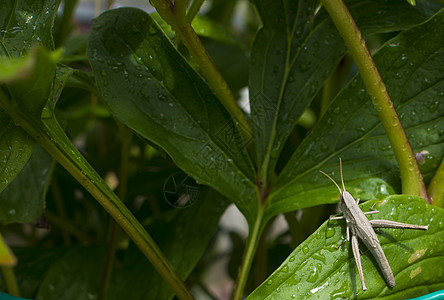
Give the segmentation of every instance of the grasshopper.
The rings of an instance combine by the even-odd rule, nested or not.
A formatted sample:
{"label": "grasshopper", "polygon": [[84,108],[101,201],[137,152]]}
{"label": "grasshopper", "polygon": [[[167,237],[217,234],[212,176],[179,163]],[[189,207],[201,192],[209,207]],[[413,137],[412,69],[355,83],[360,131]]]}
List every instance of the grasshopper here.
{"label": "grasshopper", "polygon": [[373,210],[368,212],[364,212],[358,207],[359,199],[355,200],[351,194],[346,190],[343,178],[341,157],[339,158],[340,164],[340,170],[343,192],[337,183],[328,175],[320,170],[320,172],[329,178],[336,186],[340,192],[340,201],[339,206],[344,215],[337,217],[330,217],[330,220],[336,220],[345,218],[346,222],[346,240],[350,242],[350,232],[351,234],[351,244],[354,257],[360,278],[363,291],[367,290],[362,269],[361,260],[359,251],[358,238],[364,243],[376,260],[389,287],[395,287],[395,281],[393,273],[383,251],[373,228],[391,228],[410,229],[427,230],[429,226],[422,226],[402,223],[386,220],[370,220],[364,215],[378,213],[379,211]]}

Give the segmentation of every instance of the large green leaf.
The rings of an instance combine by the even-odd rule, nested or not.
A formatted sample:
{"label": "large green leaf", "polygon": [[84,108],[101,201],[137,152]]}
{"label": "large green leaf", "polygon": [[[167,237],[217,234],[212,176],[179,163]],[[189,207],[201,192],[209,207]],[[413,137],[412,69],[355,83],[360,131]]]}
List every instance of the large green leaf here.
{"label": "large green leaf", "polygon": [[[328,16],[322,11],[315,15],[318,1],[309,0],[289,1],[256,0],[255,3],[264,25],[256,35],[251,55],[250,82],[251,116],[257,144],[258,161],[262,176],[267,176],[274,172],[274,167],[284,144],[299,118],[322,87],[323,83],[338,64],[347,50],[335,27]],[[423,10],[415,9],[403,0],[393,1],[379,1],[358,0],[346,2],[356,22],[364,34],[400,30],[426,20]]]}
{"label": "large green leaf", "polygon": [[53,161],[52,157],[45,152],[41,147],[37,147],[33,154],[17,177],[0,194],[0,205],[2,208],[0,211],[0,224],[6,224],[14,222],[26,223],[27,222],[34,222],[43,213],[44,207],[44,201],[47,189],[47,185],[51,176],[51,165]]}
{"label": "large green leaf", "polygon": [[305,241],[296,248],[293,252],[271,276],[246,299],[344,299],[406,299],[444,288],[444,228],[443,224],[444,210],[427,204],[424,200],[418,197],[403,195],[393,195],[382,201],[369,201],[361,205],[362,211],[368,211],[376,203],[375,209],[381,211],[376,214],[368,215],[369,219],[384,219],[419,225],[429,225],[428,231],[391,229],[378,229],[377,234],[396,280],[396,286],[392,289],[387,286],[376,262],[366,247],[362,245],[362,265],[368,290],[362,291],[359,277],[349,243],[345,243],[342,247],[337,247],[344,238],[345,230],[345,221],[341,220],[326,222]]}
{"label": "large green leaf", "polygon": [[55,299],[97,299],[104,262],[105,248],[93,247],[86,248],[80,247],[75,247],[69,251],[53,263],[47,271],[39,288],[36,299],[42,299],[46,300]]}
{"label": "large green leaf", "polygon": [[[294,210],[299,208],[337,201],[338,191],[318,170],[338,174],[339,155],[343,158],[345,183],[348,188],[362,198],[369,199],[373,197],[380,198],[395,191],[400,191],[399,173],[394,155],[377,114],[359,76],[356,76],[351,82],[333,102],[321,120],[299,147],[279,177],[268,203],[268,214],[274,215],[280,212]],[[404,32],[390,41],[376,54],[374,58],[403,124],[415,152],[426,150],[430,152],[425,163],[420,168],[427,181],[437,168],[444,154],[444,107],[442,103],[444,92],[444,76],[443,70],[444,40],[444,10],[428,21],[428,22]]]}
{"label": "large green leaf", "polygon": [[58,259],[71,249],[60,247],[50,249],[41,247],[21,247],[12,249],[17,258],[18,263],[14,270],[20,290],[21,296],[25,298],[34,299],[41,284],[45,277],[46,273],[53,264],[58,261]]}
{"label": "large green leaf", "polygon": [[[213,190],[205,188],[205,191],[200,191],[196,202],[185,208],[172,211],[151,223],[147,229],[182,278],[186,278],[202,255],[215,231],[219,220],[229,202]],[[147,261],[143,259],[143,255],[135,247],[131,247],[126,255],[123,267],[114,271],[114,277],[111,283],[106,299],[118,299],[129,298],[134,300],[163,299],[170,299],[174,296],[172,290]]]}
{"label": "large green leaf", "polygon": [[[24,56],[32,45],[40,44],[50,49],[54,48],[51,31],[57,11],[60,0],[45,0],[33,1],[18,0],[14,1],[3,1],[0,11],[0,53],[2,68],[0,78],[2,83],[8,82],[13,79],[26,76],[34,64],[32,57],[8,60],[2,59]],[[35,142],[20,127],[16,126],[9,116],[0,108],[0,192],[6,187],[25,165],[34,150]],[[43,90],[49,86],[40,82],[32,82],[39,77],[33,77],[30,83],[21,93],[27,93],[27,97],[32,98],[37,102],[47,100],[51,89]],[[14,98],[14,92],[2,86],[0,88],[7,90]]]}
{"label": "large green leaf", "polygon": [[52,29],[57,12],[60,0],[15,0],[11,1],[3,1],[0,11],[0,26],[1,30],[0,43],[0,56],[16,57],[24,55],[30,49],[32,45],[39,44],[45,46],[47,49],[54,50],[54,45],[52,35]]}
{"label": "large green leaf", "polygon": [[[21,222],[29,222],[35,220],[38,215],[42,213],[44,196],[52,160],[42,152],[38,153],[33,161],[29,163],[25,171],[16,177],[28,161],[35,147],[35,141],[20,127],[12,120],[9,114],[0,109],[1,123],[5,125],[0,130],[0,153],[2,157],[0,179],[0,200],[4,206],[0,219],[0,223]],[[20,114],[34,115],[39,119],[46,102],[51,98],[55,71],[55,62],[61,54],[57,52],[49,54],[43,48],[38,48],[26,55],[25,61],[29,63],[16,65],[20,72],[12,72],[10,77],[4,79],[8,84],[0,87],[3,104],[12,105],[13,101],[16,106],[21,108]],[[12,58],[8,61],[22,60],[17,58]],[[10,183],[13,182],[13,186],[9,188]],[[38,122],[34,118],[34,125]],[[20,198],[26,196],[26,199]]]}
{"label": "large green leaf", "polygon": [[140,135],[163,148],[173,159],[177,165],[201,183],[208,184],[235,202],[246,216],[248,220],[253,220],[257,207],[254,171],[238,130],[234,121],[201,78],[186,62],[173,46],[149,15],[140,10],[132,8],[123,8],[105,12],[95,20],[89,41],[88,54],[103,97],[115,116]]}
{"label": "large green leaf", "polygon": [[7,113],[0,108],[0,192],[4,190],[7,186],[17,175],[26,163],[34,150],[35,142],[22,128],[15,125]]}
{"label": "large green leaf", "polygon": [[[44,48],[37,48],[35,52],[36,58],[36,64],[31,77],[40,72],[42,78],[35,78],[36,83],[51,79],[51,84],[49,88],[50,96],[46,101],[42,101],[43,98],[28,98],[24,90],[20,95],[19,86],[25,89],[28,78],[14,82],[14,89],[8,88],[15,91],[20,97],[9,97],[5,92],[0,93],[0,104],[11,117],[18,123],[35,139],[73,175],[95,198],[113,217],[143,251],[146,257],[150,259],[163,274],[168,273],[173,278],[175,274],[167,261],[142,226],[88,162],[73,145],[56,119],[54,109],[59,94],[71,73],[69,69],[59,69],[56,75],[56,62],[60,57],[60,52],[48,53]],[[39,92],[44,93],[43,87]],[[176,282],[180,280],[176,277]]]}

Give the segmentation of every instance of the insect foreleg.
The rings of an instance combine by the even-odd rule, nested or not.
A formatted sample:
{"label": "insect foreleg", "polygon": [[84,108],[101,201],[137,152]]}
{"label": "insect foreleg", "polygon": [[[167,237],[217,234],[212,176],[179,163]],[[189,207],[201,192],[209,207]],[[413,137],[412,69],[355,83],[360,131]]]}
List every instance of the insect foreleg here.
{"label": "insect foreleg", "polygon": [[372,214],[379,213],[379,211],[375,210],[367,212],[364,212],[365,215],[369,214]]}
{"label": "insect foreleg", "polygon": [[392,228],[405,229],[409,229],[428,230],[428,225],[424,226],[409,224],[403,223],[387,220],[369,220],[373,228]]}
{"label": "insect foreleg", "polygon": [[358,271],[362,285],[362,288],[364,291],[368,289],[367,288],[365,282],[362,268],[360,255],[358,241],[356,236],[352,234],[351,241],[353,254],[354,256]]}

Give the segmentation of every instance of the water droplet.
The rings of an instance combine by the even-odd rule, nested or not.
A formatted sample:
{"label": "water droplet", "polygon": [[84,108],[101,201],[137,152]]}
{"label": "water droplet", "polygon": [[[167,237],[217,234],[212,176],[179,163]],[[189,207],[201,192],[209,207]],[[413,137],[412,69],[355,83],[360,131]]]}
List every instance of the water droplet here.
{"label": "water droplet", "polygon": [[329,238],[335,235],[335,231],[334,227],[328,227],[326,231],[326,237]]}
{"label": "water droplet", "polygon": [[304,73],[309,70],[310,66],[307,64],[303,63],[299,65],[298,68],[302,73]]}
{"label": "water droplet", "polygon": [[400,58],[396,61],[395,61],[394,65],[396,68],[400,68],[401,67],[406,63],[408,59],[407,55],[403,53]]}
{"label": "water droplet", "polygon": [[317,86],[316,84],[312,84],[310,87],[309,93],[309,97],[312,97],[316,94],[317,90]]}
{"label": "water droplet", "polygon": [[302,249],[305,255],[306,254],[307,254],[309,250],[309,247],[308,246],[304,246]]}

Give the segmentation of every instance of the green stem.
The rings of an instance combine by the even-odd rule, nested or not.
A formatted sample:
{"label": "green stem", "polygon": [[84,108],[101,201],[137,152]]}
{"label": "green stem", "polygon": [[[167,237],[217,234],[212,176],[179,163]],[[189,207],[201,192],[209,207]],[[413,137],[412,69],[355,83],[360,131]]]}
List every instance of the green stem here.
{"label": "green stem", "polygon": [[[119,126],[122,139],[121,152],[120,166],[119,175],[119,184],[117,188],[117,195],[124,204],[125,202],[125,197],[127,189],[127,185],[129,173],[129,162],[132,139],[133,134],[131,130],[127,127],[119,122]],[[112,273],[116,249],[116,240],[117,224],[112,218],[110,221],[110,231],[109,235],[108,244],[107,254],[105,259],[105,263],[99,295],[99,300],[101,300],[105,298],[106,291],[109,285]]]}
{"label": "green stem", "polygon": [[246,284],[251,266],[253,261],[256,248],[263,230],[263,216],[264,210],[261,204],[259,207],[258,213],[252,228],[249,231],[249,235],[244,252],[242,264],[240,268],[234,293],[232,299],[235,300],[241,300],[243,296],[244,289]]}
{"label": "green stem", "polygon": [[433,177],[430,183],[428,188],[428,192],[432,201],[433,204],[439,207],[444,208],[444,184],[443,186],[444,178],[444,160],[443,160],[440,165]]}
{"label": "green stem", "polygon": [[56,28],[55,36],[54,38],[56,46],[57,47],[62,47],[65,42],[69,34],[72,27],[72,21],[73,13],[77,4],[78,0],[65,0],[63,6],[62,17],[60,18],[60,22]]}
{"label": "green stem", "polygon": [[[95,239],[90,236],[84,232],[80,230],[75,226],[68,222],[66,218],[63,218],[58,216],[47,210],[46,212],[45,210],[45,216],[48,220],[50,224],[54,225],[60,229],[64,235],[66,234],[69,239],[70,235],[71,235],[78,239],[80,243],[87,243],[91,244],[96,242]],[[69,243],[65,242],[65,245],[70,245],[70,241]]]}
{"label": "green stem", "polygon": [[370,54],[366,46],[363,37],[346,6],[342,0],[321,0],[322,4],[327,10],[344,41],[359,71],[363,81],[377,111],[382,124],[385,130],[391,145],[400,170],[402,185],[402,193],[407,194],[416,195],[422,197],[428,201],[429,199],[415,156],[406,134],[387,91],[386,87]]}
{"label": "green stem", "polygon": [[346,55],[328,78],[324,84],[324,88],[323,88],[321,101],[320,114],[323,115],[328,107],[330,103],[342,88],[342,86],[349,72],[352,65],[351,61],[348,55]]}
{"label": "green stem", "polygon": [[200,9],[200,8],[205,0],[193,0],[187,14],[187,20],[191,23],[192,21],[198,13]]}
{"label": "green stem", "polygon": [[[55,206],[57,213],[61,220],[67,220],[65,207],[64,206],[62,193],[60,189],[57,178],[54,176],[52,179],[51,188]],[[59,226],[64,242],[65,245],[68,246],[71,244],[69,231],[67,230],[66,226]],[[53,219],[55,223],[59,220],[54,220],[54,219],[51,214],[52,221]],[[48,210],[44,213],[48,214]]]}
{"label": "green stem", "polygon": [[0,88],[0,104],[13,120],[18,124],[33,138],[58,162],[89,192],[116,221],[134,242],[151,263],[161,276],[166,280],[176,293],[178,299],[194,299],[170,263],[140,223],[128,209],[103,181],[103,180],[74,147],[71,142],[60,127],[55,121],[46,127],[40,121],[36,121],[27,115],[15,110],[15,102],[10,102],[7,95]]}
{"label": "green stem", "polygon": [[14,296],[19,297],[20,297],[20,294],[17,281],[15,275],[13,268],[14,267],[5,266],[1,266],[3,276],[8,293]]}
{"label": "green stem", "polygon": [[[184,1],[178,1],[175,7],[170,0],[151,0],[151,4],[155,7],[159,14],[172,28],[180,38],[188,50],[191,56],[200,68],[210,87],[219,100],[235,119],[243,130],[240,131],[244,134],[250,134],[250,127],[242,111],[238,105],[230,89],[209,55],[204,46],[195,32],[187,18],[183,6],[177,6]],[[244,136],[247,140],[250,136]]]}

